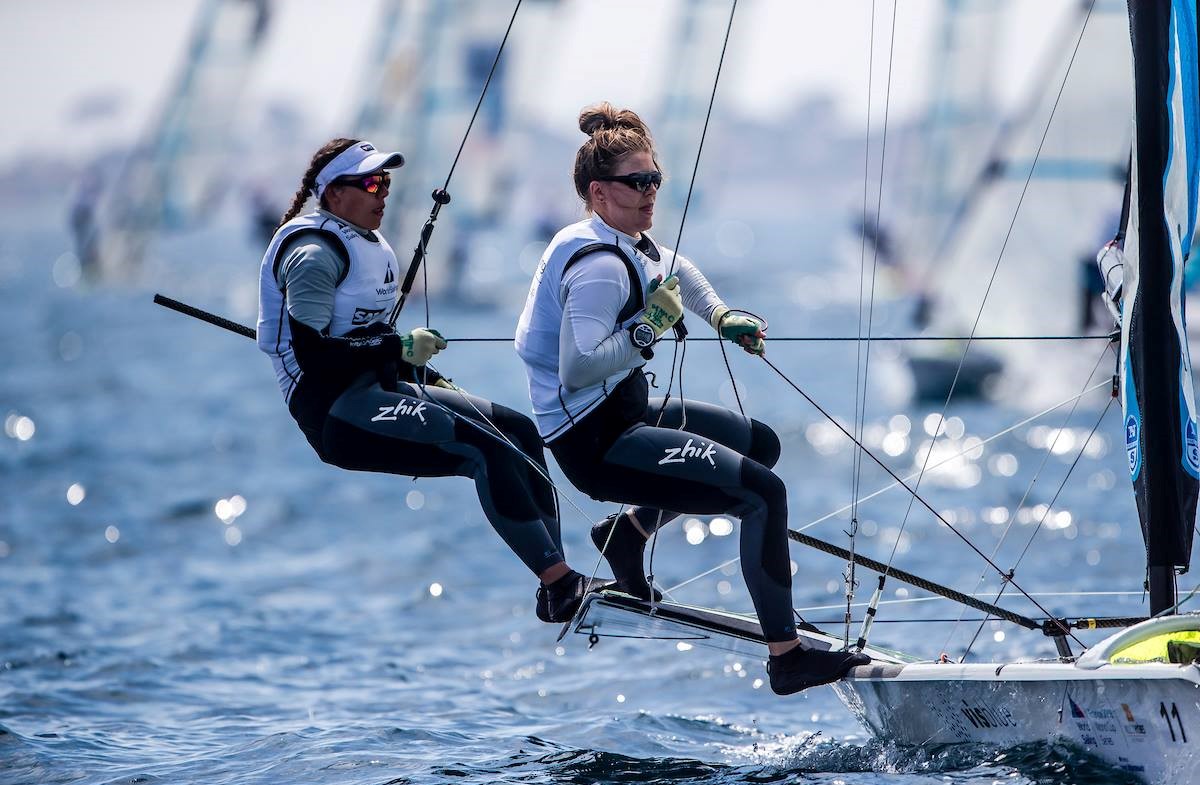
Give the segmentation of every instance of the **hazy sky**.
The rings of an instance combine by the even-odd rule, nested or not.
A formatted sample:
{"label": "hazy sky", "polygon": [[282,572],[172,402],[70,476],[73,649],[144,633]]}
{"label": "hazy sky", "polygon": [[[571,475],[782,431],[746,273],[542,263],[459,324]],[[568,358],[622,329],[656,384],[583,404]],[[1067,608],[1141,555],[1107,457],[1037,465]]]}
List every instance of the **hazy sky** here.
{"label": "hazy sky", "polygon": [[[203,0],[0,0],[0,94],[6,117],[0,125],[0,161],[29,146],[65,146],[83,156],[98,145],[136,134],[146,123],[178,69],[188,33]],[[841,114],[853,123],[865,117],[871,7],[877,16],[875,89],[881,101],[893,4],[887,0],[740,0],[718,106],[765,116],[788,109],[798,95],[817,92],[832,95]],[[565,0],[554,12],[532,2],[517,20],[518,30],[538,41],[513,66],[520,80],[522,105],[551,122],[571,126],[580,106],[602,98],[637,106],[653,97],[679,61],[667,59],[662,42],[670,40],[679,0]],[[294,97],[319,137],[338,130],[353,112],[367,47],[382,0],[277,0],[267,47],[247,88],[247,97]],[[915,110],[930,76],[930,39],[941,0],[898,0],[891,108],[896,117]],[[1076,5],[1077,0],[1011,0],[997,51],[1003,92],[1014,95],[1028,77],[1032,53],[1044,44],[1052,20]],[[706,45],[690,62],[701,83],[710,85],[728,6],[723,0],[712,0],[713,14],[705,19]],[[89,95],[119,98],[118,111],[98,120],[79,120],[80,101]],[[511,5],[504,0],[490,0],[505,19]]]}

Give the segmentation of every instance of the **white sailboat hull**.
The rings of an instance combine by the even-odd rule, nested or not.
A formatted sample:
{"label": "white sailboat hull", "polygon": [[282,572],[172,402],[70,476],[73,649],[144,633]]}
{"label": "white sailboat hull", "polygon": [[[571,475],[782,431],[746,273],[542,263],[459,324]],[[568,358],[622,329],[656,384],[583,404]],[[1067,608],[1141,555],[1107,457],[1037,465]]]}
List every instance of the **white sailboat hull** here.
{"label": "white sailboat hull", "polygon": [[1200,666],[1153,663],[1085,670],[1068,663],[1047,662],[1023,664],[918,664],[865,666],[834,687],[840,698],[873,735],[903,745],[978,743],[1001,747],[1064,739],[1121,769],[1152,783],[1199,783],[1200,774]]}
{"label": "white sailboat hull", "polygon": [[[924,662],[885,648],[867,646],[872,664],[857,668],[832,688],[868,732],[886,742],[906,746],[967,743],[1006,748],[1024,744],[1065,741],[1147,782],[1200,785],[1200,662],[1183,665],[1151,660],[1124,665],[1131,645],[1181,632],[1185,636],[1200,627],[1200,616],[1192,614],[1152,619],[1114,633],[1071,662],[1054,661],[966,664]],[[653,606],[618,593],[605,592],[587,597],[573,630],[589,636],[593,646],[605,637],[657,639],[761,656],[765,655],[765,645],[756,620],[752,616],[666,602]],[[840,639],[811,629],[798,631],[805,645],[823,649],[840,647]]]}

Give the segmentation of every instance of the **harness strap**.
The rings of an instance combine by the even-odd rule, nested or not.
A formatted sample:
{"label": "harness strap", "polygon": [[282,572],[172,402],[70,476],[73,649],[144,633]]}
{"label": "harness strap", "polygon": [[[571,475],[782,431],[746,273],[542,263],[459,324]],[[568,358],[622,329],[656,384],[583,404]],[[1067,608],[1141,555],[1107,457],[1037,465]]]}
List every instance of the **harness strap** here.
{"label": "harness strap", "polygon": [[616,326],[620,326],[645,308],[645,297],[641,280],[634,262],[619,245],[605,242],[596,242],[585,245],[574,252],[563,267],[563,275],[575,264],[588,255],[601,252],[612,252],[620,258],[624,264],[630,279],[630,294],[618,315]]}

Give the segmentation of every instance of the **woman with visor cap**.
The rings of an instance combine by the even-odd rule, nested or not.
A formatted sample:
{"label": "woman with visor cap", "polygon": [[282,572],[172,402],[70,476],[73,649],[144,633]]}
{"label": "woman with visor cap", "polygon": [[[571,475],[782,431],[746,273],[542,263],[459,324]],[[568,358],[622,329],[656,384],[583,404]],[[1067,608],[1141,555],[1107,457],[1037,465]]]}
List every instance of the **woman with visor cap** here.
{"label": "woman with visor cap", "polygon": [[[396,301],[400,272],[395,254],[380,232],[391,175],[405,160],[399,153],[382,153],[367,141],[338,138],[327,143],[314,155],[291,205],[270,242],[261,263],[257,338],[260,349],[270,356],[288,409],[321,460],[342,468],[423,477],[462,476],[473,477],[483,511],[498,534],[540,580],[535,611],[544,622],[570,620],[580,603],[588,582],[564,562],[554,491],[546,477],[543,447],[532,422],[514,410],[468,394],[425,366],[447,344],[437,331],[420,327],[398,334],[387,321]],[[310,195],[318,201],[316,209],[300,214]]]}
{"label": "woman with visor cap", "polygon": [[558,231],[543,255],[517,328],[516,348],[525,363],[538,429],[570,482],[593,498],[635,505],[594,525],[591,536],[613,570],[617,589],[649,601],[653,591],[643,572],[644,545],[656,526],[681,514],[731,514],[741,518],[740,551],[743,574],[770,651],[768,667],[772,689],[781,695],[840,679],[852,666],[869,662],[866,655],[815,650],[799,644],[793,616],[785,486],[771,470],[780,455],[780,441],[767,425],[718,406],[692,401],[650,399],[643,370],[651,346],[681,318],[684,306],[727,338],[755,355],[765,352],[764,334],[757,320],[731,312],[693,262],[660,245],[649,235],[661,173],[650,133],[638,114],[604,103],[583,109],[578,126],[589,137],[575,156],[574,184],[590,217]]}

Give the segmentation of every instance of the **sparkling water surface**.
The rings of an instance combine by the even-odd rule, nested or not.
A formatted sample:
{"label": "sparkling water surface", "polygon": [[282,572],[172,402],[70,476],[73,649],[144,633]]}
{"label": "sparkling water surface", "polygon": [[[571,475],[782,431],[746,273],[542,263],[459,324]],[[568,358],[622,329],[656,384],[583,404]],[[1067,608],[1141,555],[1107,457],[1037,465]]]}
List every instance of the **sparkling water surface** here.
{"label": "sparkling water surface", "polygon": [[[0,396],[0,770],[2,783],[332,783],[853,782],[864,783],[1123,782],[1123,775],[1075,750],[1049,743],[1007,750],[961,747],[902,749],[870,738],[826,687],[782,700],[769,692],[761,660],[661,642],[604,639],[596,647],[534,619],[534,580],[488,528],[466,479],[423,480],[345,472],[319,463],[286,413],[266,358],[246,339],[152,305],[154,290],[252,323],[258,258],[236,225],[169,239],[140,271],[99,281],[80,277],[55,214],[30,210],[0,238],[0,296],[5,304]],[[1016,574],[1023,588],[1046,593],[1139,590],[1142,547],[1113,410],[1087,440],[1107,400],[1098,392],[1085,398],[1064,430],[1066,408],[983,445],[983,440],[1036,411],[1026,398],[953,406],[932,460],[952,459],[920,487],[931,504],[990,556],[1010,520],[1012,530],[994,558],[1007,570],[1042,523]],[[853,453],[837,430],[766,367],[741,353],[729,355],[747,411],[781,433],[792,526],[800,527],[850,503]],[[814,288],[829,230],[811,226],[800,246],[771,254],[770,229],[761,227],[757,274],[742,277],[736,264],[710,266],[726,301],[766,313],[774,336],[854,334],[855,306],[825,302]],[[965,591],[997,591],[981,560],[918,505],[906,517],[908,498],[892,490],[860,505],[859,551],[923,575]],[[659,582],[674,589],[677,600],[744,611],[750,607],[735,563],[737,522],[707,518],[676,522],[661,533],[653,566]],[[865,441],[900,474],[919,468],[940,408],[906,403],[902,368],[892,348],[874,348]],[[979,614],[940,601],[886,605],[872,640],[929,659],[946,650],[957,657],[979,627]],[[775,344],[770,359],[849,428],[854,412],[854,344]],[[524,375],[510,344],[457,342],[440,359],[439,368],[472,391],[527,412]],[[494,309],[433,302],[433,324],[452,338],[510,335],[524,295],[523,274],[516,270],[495,291]],[[807,619],[841,631],[844,562],[794,546],[795,596]],[[684,366],[684,394],[735,405],[721,355],[713,343],[691,342]],[[585,573],[597,567],[587,525],[615,507],[591,502],[564,484],[563,520],[569,560]],[[971,653],[974,659],[1048,656],[1053,649],[1043,636],[987,621]],[[1101,349],[1089,344],[1066,348],[1085,372],[1057,380],[1060,363],[1047,348],[1044,398],[1061,400],[1079,392]],[[1136,614],[1145,611],[1140,596],[1040,597],[1055,613]],[[845,544],[845,512],[807,529],[815,536]],[[867,460],[862,475],[863,496],[891,481]],[[669,349],[653,363],[663,388],[670,373]],[[891,581],[889,602],[921,595]],[[424,321],[418,298],[400,324]],[[1037,614],[1029,603],[1005,596],[1014,611]],[[1048,506],[1082,448],[1069,483]],[[1105,358],[1095,380],[1112,373]]]}

